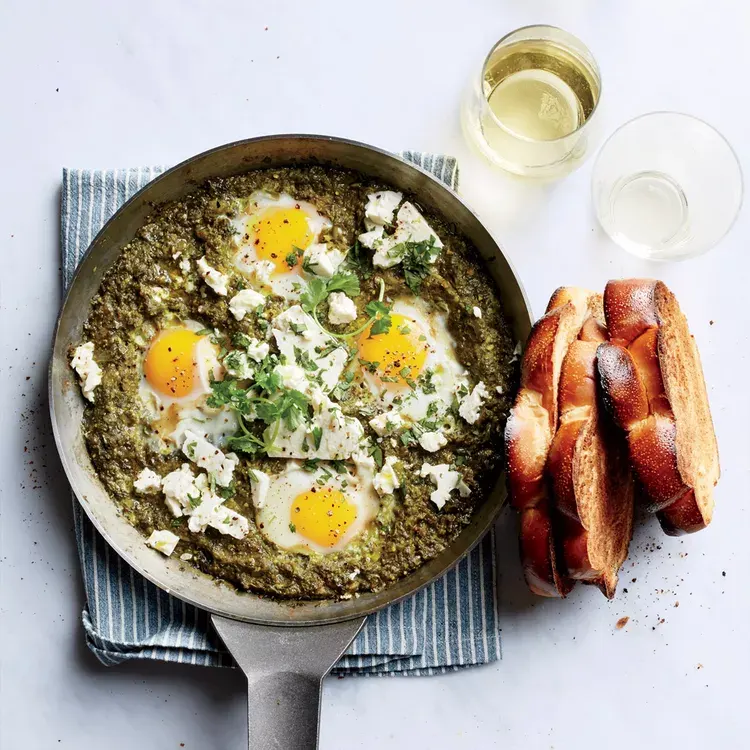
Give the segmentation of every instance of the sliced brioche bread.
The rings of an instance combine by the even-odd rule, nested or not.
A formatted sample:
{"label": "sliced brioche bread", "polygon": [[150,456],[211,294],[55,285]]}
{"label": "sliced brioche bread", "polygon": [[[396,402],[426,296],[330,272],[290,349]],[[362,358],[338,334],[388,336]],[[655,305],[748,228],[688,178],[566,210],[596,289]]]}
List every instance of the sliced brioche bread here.
{"label": "sliced brioche bread", "polygon": [[584,324],[577,340],[572,343],[562,365],[559,387],[559,419],[558,428],[550,448],[547,467],[553,489],[554,503],[558,517],[554,520],[566,570],[569,578],[597,585],[609,599],[614,596],[618,571],[626,557],[632,533],[633,513],[633,483],[624,439],[598,405],[598,386],[596,376],[596,356],[598,345],[606,339],[600,295],[596,295],[594,312]]}
{"label": "sliced brioche bread", "polygon": [[550,498],[545,470],[548,452],[557,426],[559,378],[563,360],[572,342],[576,340],[589,313],[589,306],[593,293],[582,289],[566,287],[557,290],[550,301],[546,313],[533,327],[522,359],[520,388],[506,425],[505,442],[508,482],[511,502],[521,514],[520,549],[525,578],[531,590],[540,595],[564,597],[573,584],[558,564]]}
{"label": "sliced brioche bread", "polygon": [[600,345],[597,355],[597,368],[605,403],[619,425],[627,435],[630,459],[643,489],[648,510],[657,512],[664,531],[673,535],[700,530],[710,523],[714,508],[713,491],[720,474],[718,451],[699,354],[677,300],[663,282],[647,279],[630,279],[609,282],[604,293],[604,311],[611,341]]}

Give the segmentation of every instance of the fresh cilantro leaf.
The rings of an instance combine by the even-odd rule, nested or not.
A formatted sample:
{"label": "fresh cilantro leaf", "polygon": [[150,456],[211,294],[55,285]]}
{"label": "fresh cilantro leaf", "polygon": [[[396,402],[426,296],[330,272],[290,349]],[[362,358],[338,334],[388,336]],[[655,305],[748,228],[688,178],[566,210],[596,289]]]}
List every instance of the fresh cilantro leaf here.
{"label": "fresh cilantro leaf", "polygon": [[204,328],[196,332],[196,335],[201,336],[210,336],[214,334],[214,333],[213,329],[208,328]]}
{"label": "fresh cilantro leaf", "polygon": [[370,372],[375,373],[380,365],[380,361],[370,361],[360,358],[359,358],[358,362]]}
{"label": "fresh cilantro leaf", "polygon": [[416,296],[420,294],[422,282],[431,272],[432,267],[440,252],[440,248],[435,246],[435,239],[432,235],[428,240],[417,242],[407,242],[401,243],[392,249],[391,253],[396,253],[402,258],[401,265],[407,285]]}
{"label": "fresh cilantro leaf", "polygon": [[289,524],[289,528],[292,533],[296,533],[296,528],[295,524],[291,523]]}
{"label": "fresh cilantro leaf", "polygon": [[300,257],[304,254],[304,250],[300,248],[295,246],[292,252],[286,255],[285,261],[290,269],[296,266]]}
{"label": "fresh cilantro leaf", "polygon": [[313,427],[312,434],[315,448],[317,451],[320,447],[322,439],[322,430],[319,426]]}
{"label": "fresh cilantro leaf", "polygon": [[308,283],[307,288],[300,297],[300,303],[302,307],[307,313],[312,314],[317,307],[327,296],[327,286],[326,281],[318,277],[313,277]]}
{"label": "fresh cilantro leaf", "polygon": [[373,458],[379,470],[383,467],[383,454],[382,450],[379,445],[375,444],[370,451],[370,454]]}
{"label": "fresh cilantro leaf", "polygon": [[251,339],[245,334],[241,332],[235,332],[232,336],[232,343],[235,347],[243,349],[247,349],[252,343]]}
{"label": "fresh cilantro leaf", "polygon": [[296,335],[302,335],[308,329],[306,325],[297,323],[293,321],[289,321],[289,326]]}
{"label": "fresh cilantro leaf", "polygon": [[346,267],[355,273],[360,274],[363,278],[368,279],[372,276],[373,272],[372,259],[372,254],[368,251],[356,240],[354,244],[350,249],[346,258]]}
{"label": "fresh cilantro leaf", "polygon": [[309,353],[295,346],[294,349],[295,357],[298,364],[305,370],[309,372],[317,371],[319,368],[318,364],[312,359]]}
{"label": "fresh cilantro leaf", "polygon": [[331,465],[338,474],[347,473],[347,468],[345,463],[341,460],[334,460],[336,459],[328,461]]}
{"label": "fresh cilantro leaf", "polygon": [[234,437],[230,437],[227,441],[227,445],[231,450],[244,453],[253,456],[259,453],[265,453],[267,448],[266,444],[258,438],[252,435],[239,435]]}
{"label": "fresh cilantro leaf", "polygon": [[302,466],[305,471],[312,472],[316,471],[320,460],[321,459],[307,459],[303,462]]}
{"label": "fresh cilantro leaf", "polygon": [[229,486],[225,487],[220,487],[216,490],[217,494],[226,500],[234,496],[236,491],[234,485],[233,481]]}
{"label": "fresh cilantro leaf", "polygon": [[349,273],[337,273],[327,281],[327,293],[329,294],[335,291],[342,292],[351,297],[356,297],[361,293],[359,280],[356,275]]}

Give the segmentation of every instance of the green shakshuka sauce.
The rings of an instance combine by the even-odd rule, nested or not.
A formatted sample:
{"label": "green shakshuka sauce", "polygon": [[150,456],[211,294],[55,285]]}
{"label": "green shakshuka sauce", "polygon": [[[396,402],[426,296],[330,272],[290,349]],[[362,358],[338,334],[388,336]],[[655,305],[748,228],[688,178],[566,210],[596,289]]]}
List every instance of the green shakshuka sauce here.
{"label": "green shakshuka sauce", "polygon": [[[173,556],[242,590],[293,598],[339,598],[382,589],[438,555],[464,528],[496,482],[502,466],[502,433],[517,379],[514,340],[496,289],[473,246],[442,218],[424,210],[407,194],[444,246],[414,241],[400,248],[405,260],[388,268],[372,267],[373,250],[359,245],[356,237],[366,231],[365,208],[371,192],[391,189],[354,172],[317,167],[256,170],[237,177],[209,181],[182,200],[158,206],[105,275],[84,328],[83,341],[91,342],[103,378],[85,412],[83,430],[92,462],[108,492],[130,522],[147,537],[155,530],[168,530],[180,537]],[[262,391],[236,431],[246,442],[217,441],[221,450],[240,456],[229,487],[211,485],[223,498],[227,514],[240,514],[249,521],[246,535],[239,539],[210,527],[191,532],[188,515],[174,517],[161,490],[137,492],[133,483],[145,467],[162,477],[188,463],[196,476],[202,472],[168,436],[175,425],[175,399],[149,400],[155,375],[146,371],[146,357],[157,336],[189,321],[196,337],[206,340],[219,362],[252,339],[269,343],[269,361],[252,365],[271,373],[274,363],[284,363],[272,333],[275,318],[302,297],[323,326],[347,355],[347,366],[329,397],[344,415],[358,419],[362,426],[361,453],[373,456],[376,473],[389,458],[401,486],[379,496],[368,482],[359,485],[375,501],[376,515],[340,549],[326,554],[302,547],[285,548],[273,542],[258,528],[252,490],[254,471],[266,472],[272,481],[288,468],[291,458],[269,458],[263,451],[273,439],[273,426],[253,417],[267,409],[298,409],[294,422],[308,418],[308,404],[277,383]],[[284,218],[276,228],[263,220],[281,210],[305,210],[310,241],[348,254],[333,279],[351,275],[342,285],[357,307],[357,320],[337,325],[328,322],[330,277],[317,276],[300,249],[283,258],[295,298],[286,299],[236,266],[240,243],[279,264],[273,243],[286,241],[294,230]],[[427,416],[415,425],[407,420],[381,437],[368,422],[384,409],[379,405],[377,389],[397,389],[396,407],[412,390],[429,404]],[[415,336],[430,319],[439,321],[441,343],[430,360],[408,351],[402,360],[393,360],[386,336]],[[467,370],[464,386],[450,398],[440,397],[425,362],[443,361],[450,356]],[[307,498],[324,491],[330,474],[338,475],[339,489],[346,498],[348,481],[341,486],[341,475],[358,470],[351,460],[304,462],[311,480]],[[441,509],[430,499],[437,483],[419,472],[425,462],[459,472],[467,493],[453,489]],[[237,321],[228,303],[243,289],[259,289],[266,301]],[[460,403],[481,380],[486,389],[477,421],[469,422],[459,414]],[[183,399],[201,425],[208,397],[222,386],[209,373],[197,402]],[[198,272],[200,258],[227,278],[227,295],[220,295]],[[421,447],[420,435],[438,430],[446,440],[434,453]],[[264,197],[246,231],[237,230],[238,217],[253,215],[250,205],[261,190]],[[309,377],[317,376],[315,358],[297,354],[298,363]],[[305,446],[311,450],[327,437],[311,427]],[[235,379],[240,402],[254,381]],[[300,534],[301,524],[287,518],[290,535]],[[227,410],[233,407],[225,389],[218,397]],[[381,361],[365,358],[361,351],[374,351]],[[407,313],[412,308],[422,311],[416,322]],[[369,330],[345,337],[363,327],[371,319]],[[370,349],[357,349],[365,338]],[[202,383],[196,374],[192,388]]]}

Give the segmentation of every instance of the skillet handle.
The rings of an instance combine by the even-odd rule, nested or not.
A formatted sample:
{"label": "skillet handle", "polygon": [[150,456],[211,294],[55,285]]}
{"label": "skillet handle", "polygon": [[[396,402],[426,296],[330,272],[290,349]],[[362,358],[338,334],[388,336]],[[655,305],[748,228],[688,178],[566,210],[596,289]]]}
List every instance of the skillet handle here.
{"label": "skillet handle", "polygon": [[330,625],[302,627],[288,627],[255,625],[212,615],[213,625],[248,680],[248,729],[250,750],[315,750],[318,746],[320,707],[323,680],[363,626],[365,617]]}

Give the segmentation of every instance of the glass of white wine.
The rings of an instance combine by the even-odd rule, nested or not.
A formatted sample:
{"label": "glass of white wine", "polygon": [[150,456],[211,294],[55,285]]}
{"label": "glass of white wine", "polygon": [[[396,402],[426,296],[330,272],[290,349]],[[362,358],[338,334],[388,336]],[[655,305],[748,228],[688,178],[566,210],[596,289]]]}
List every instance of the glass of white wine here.
{"label": "glass of white wine", "polygon": [[479,77],[473,81],[462,108],[462,125],[467,138],[492,163],[516,175],[545,178],[559,177],[575,169],[585,158],[592,125],[601,94],[601,76],[593,55],[579,39],[564,30],[550,26],[528,26],[512,32],[501,39],[488,54]]}
{"label": "glass of white wine", "polygon": [[743,181],[739,161],[727,140],[708,123],[689,115],[673,112],[654,112],[631,120],[612,134],[602,148],[594,165],[592,187],[595,210],[602,227],[619,246],[632,254],[651,260],[681,260],[701,254],[712,248],[731,228],[739,212],[743,194]]}

